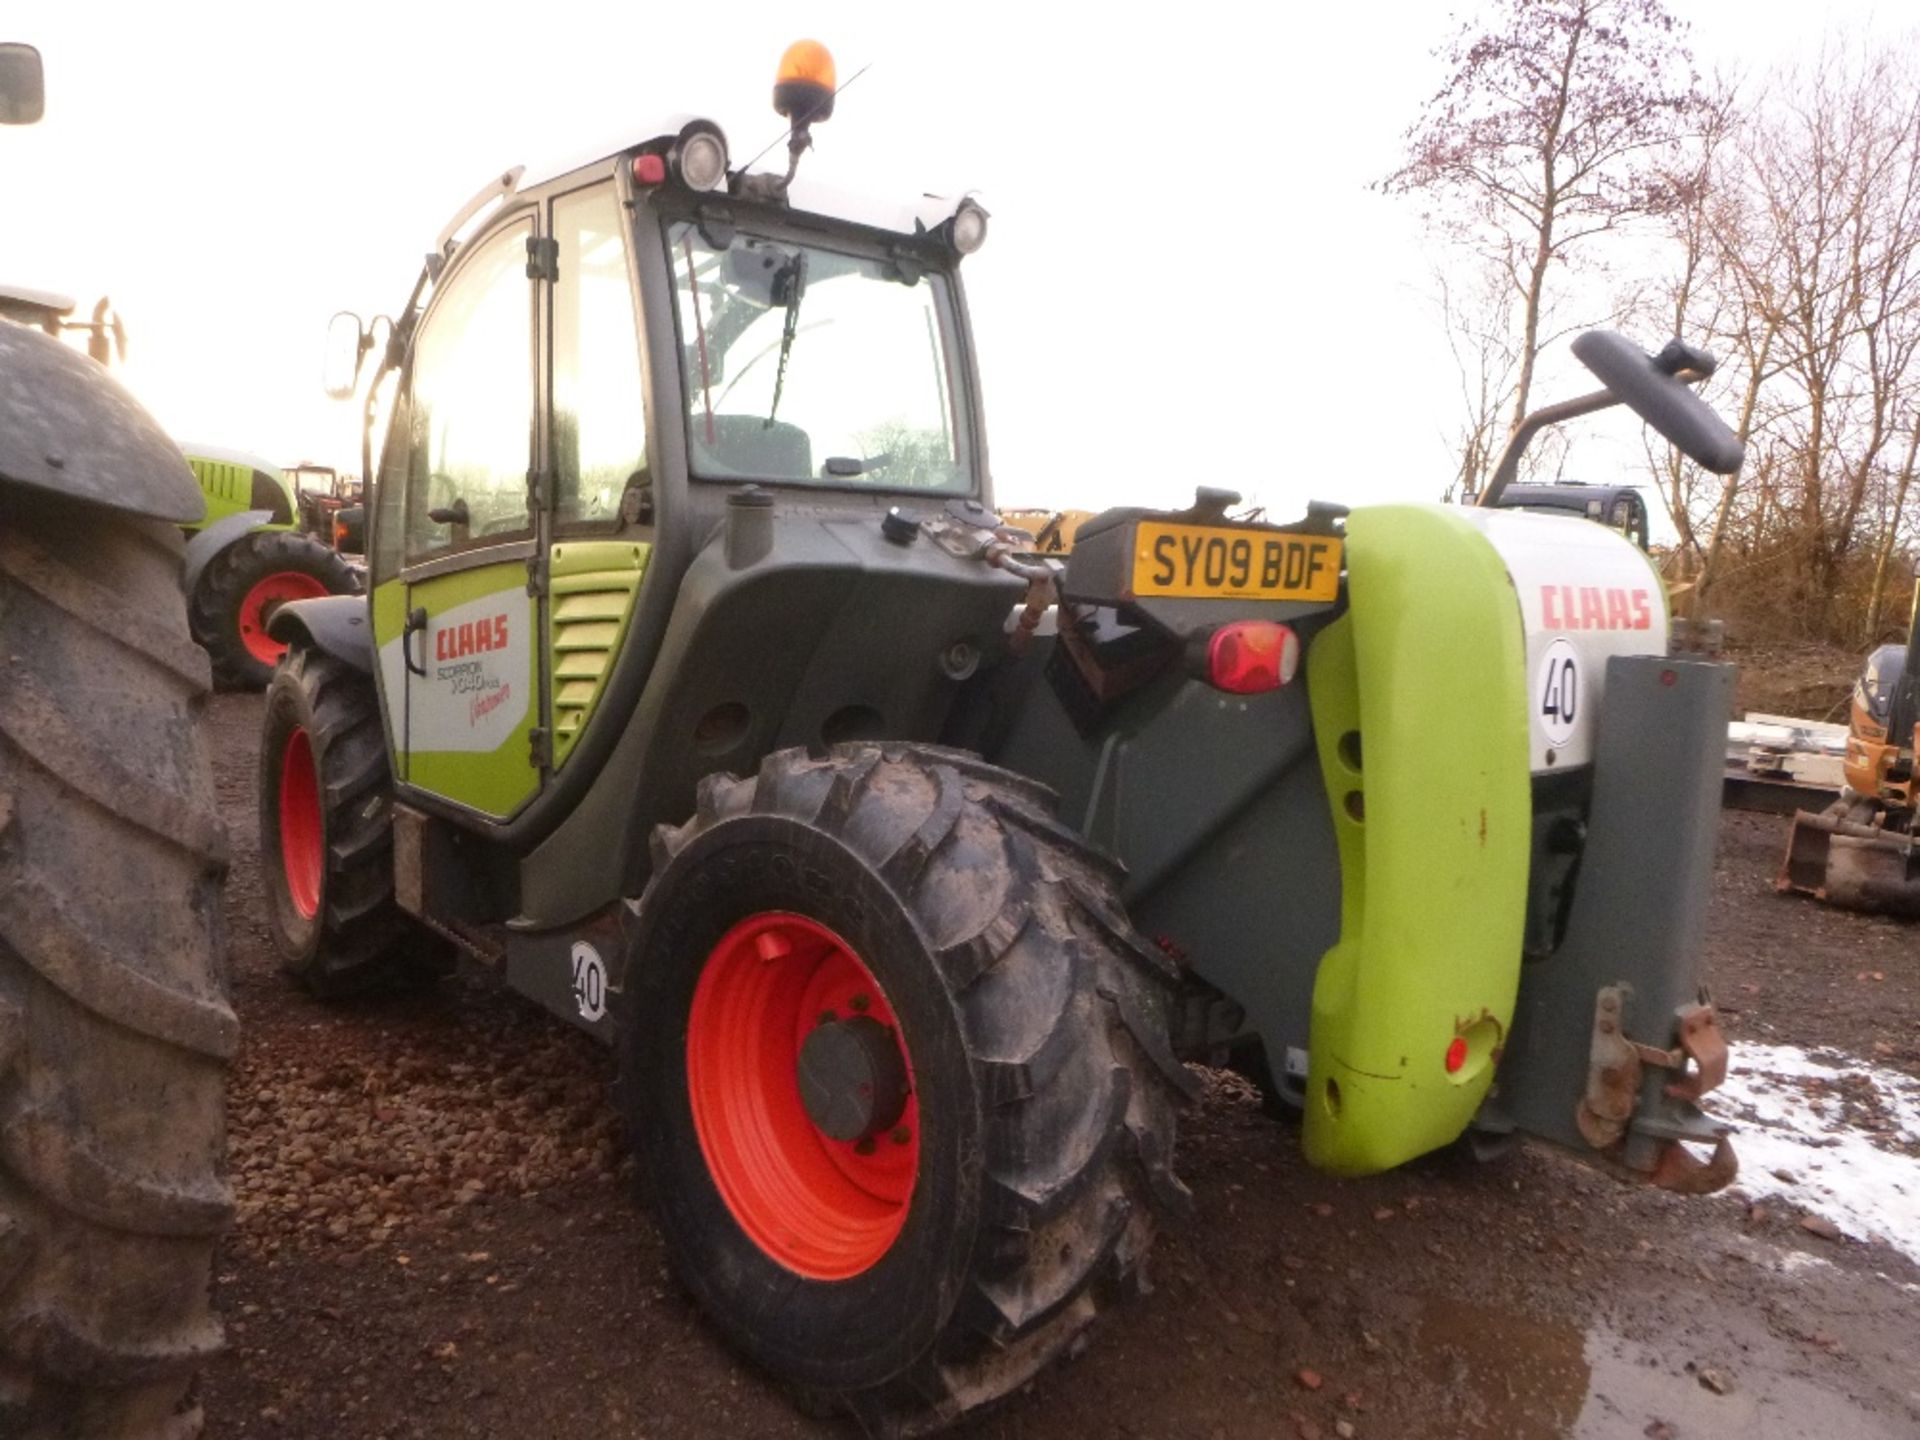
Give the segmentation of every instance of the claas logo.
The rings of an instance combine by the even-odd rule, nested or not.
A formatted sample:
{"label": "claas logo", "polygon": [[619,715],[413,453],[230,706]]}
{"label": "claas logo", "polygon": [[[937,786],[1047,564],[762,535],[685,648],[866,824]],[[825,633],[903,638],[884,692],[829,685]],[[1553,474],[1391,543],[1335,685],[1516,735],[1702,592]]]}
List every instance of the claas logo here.
{"label": "claas logo", "polygon": [[1542,614],[1544,627],[1551,630],[1648,630],[1652,622],[1651,593],[1644,588],[1604,587],[1578,587],[1561,585],[1541,587]]}
{"label": "claas logo", "polygon": [[508,643],[508,616],[503,614],[490,618],[442,628],[435,633],[435,654],[438,661],[450,661],[478,653],[505,649]]}

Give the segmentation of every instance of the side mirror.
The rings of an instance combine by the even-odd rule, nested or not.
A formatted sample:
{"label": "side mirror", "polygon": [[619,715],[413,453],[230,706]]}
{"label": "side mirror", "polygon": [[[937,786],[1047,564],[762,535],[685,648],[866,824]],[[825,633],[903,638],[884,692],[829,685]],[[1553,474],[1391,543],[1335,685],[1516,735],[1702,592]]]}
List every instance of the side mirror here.
{"label": "side mirror", "polygon": [[354,395],[364,357],[372,346],[372,338],[358,315],[353,312],[342,311],[334,314],[329,322],[323,368],[323,390],[332,399],[347,399]]}
{"label": "side mirror", "polygon": [[44,115],[44,74],[40,52],[34,47],[25,43],[0,42],[0,124],[34,124]]}
{"label": "side mirror", "polygon": [[1652,358],[1619,333],[1594,329],[1576,337],[1571,346],[1574,355],[1616,396],[1682,452],[1711,473],[1726,475],[1737,472],[1744,460],[1744,447],[1729,426],[1677,376],[1685,370],[1709,376],[1715,367],[1714,357],[1676,340]]}

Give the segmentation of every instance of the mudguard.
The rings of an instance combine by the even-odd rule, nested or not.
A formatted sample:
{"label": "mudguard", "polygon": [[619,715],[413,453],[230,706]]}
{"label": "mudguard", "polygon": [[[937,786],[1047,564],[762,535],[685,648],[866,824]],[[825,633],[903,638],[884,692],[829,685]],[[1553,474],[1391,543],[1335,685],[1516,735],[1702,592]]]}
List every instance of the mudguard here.
{"label": "mudguard", "polygon": [[125,513],[180,524],[196,523],[204,514],[205,500],[180,450],[131,395],[94,361],[44,334],[14,324],[0,323],[0,482],[106,506]]}
{"label": "mudguard", "polygon": [[289,602],[278,607],[268,621],[267,632],[273,639],[290,644],[298,640],[313,644],[330,656],[365,674],[372,674],[376,662],[367,596],[329,596]]}
{"label": "mudguard", "polygon": [[254,510],[227,515],[191,536],[186,546],[182,580],[183,593],[192,596],[201,574],[215,555],[271,519],[271,512]]}
{"label": "mudguard", "polygon": [[1487,1094],[1513,1015],[1521,961],[1532,821],[1524,636],[1512,583],[1499,552],[1467,522],[1441,508],[1389,506],[1355,510],[1347,522],[1348,613],[1316,637],[1309,652],[1309,696],[1341,862],[1341,937],[1321,960],[1314,988],[1304,1142],[1311,1163],[1340,1175],[1379,1172],[1454,1140]]}

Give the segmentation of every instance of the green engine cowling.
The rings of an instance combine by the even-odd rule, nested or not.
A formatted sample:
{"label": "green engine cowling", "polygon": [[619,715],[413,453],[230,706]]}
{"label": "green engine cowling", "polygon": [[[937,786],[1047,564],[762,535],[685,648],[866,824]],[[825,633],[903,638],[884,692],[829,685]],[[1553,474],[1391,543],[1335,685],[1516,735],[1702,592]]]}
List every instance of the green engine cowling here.
{"label": "green engine cowling", "polygon": [[231,516],[246,513],[264,514],[266,519],[257,519],[248,529],[293,529],[295,512],[292,489],[280,468],[263,458],[235,450],[192,442],[182,442],[180,447],[205,500],[205,514],[198,524],[185,526],[190,531],[209,527]]}

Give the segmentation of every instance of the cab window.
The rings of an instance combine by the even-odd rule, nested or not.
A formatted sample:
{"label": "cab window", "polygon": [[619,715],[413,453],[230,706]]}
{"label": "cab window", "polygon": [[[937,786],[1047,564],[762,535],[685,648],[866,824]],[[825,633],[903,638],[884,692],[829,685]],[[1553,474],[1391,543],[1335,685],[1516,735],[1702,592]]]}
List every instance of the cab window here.
{"label": "cab window", "polygon": [[625,489],[645,483],[646,423],[636,321],[630,293],[620,208],[611,184],[559,197],[552,205],[552,233],[557,246],[558,278],[552,289],[552,443],[556,523],[562,526],[616,521]]}
{"label": "cab window", "polygon": [[405,552],[409,560],[531,535],[526,479],[530,464],[533,401],[531,283],[525,274],[530,221],[520,221],[492,234],[463,259],[425,319],[415,348],[409,402],[404,408],[407,437]]}

